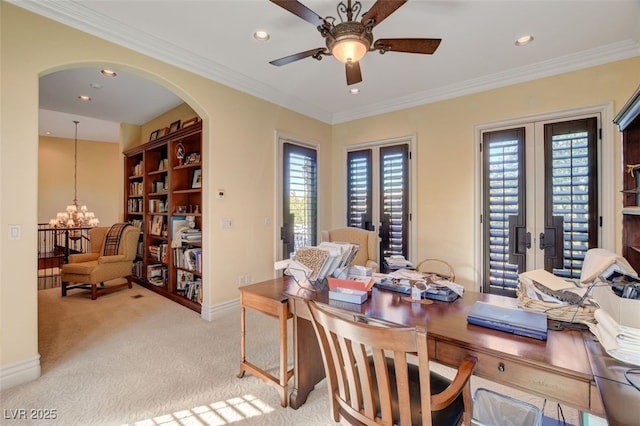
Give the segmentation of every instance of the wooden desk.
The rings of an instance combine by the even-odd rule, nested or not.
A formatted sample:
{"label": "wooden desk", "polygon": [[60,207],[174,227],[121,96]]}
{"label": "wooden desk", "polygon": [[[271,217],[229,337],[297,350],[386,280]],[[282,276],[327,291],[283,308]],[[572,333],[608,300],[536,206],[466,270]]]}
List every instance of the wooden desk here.
{"label": "wooden desk", "polygon": [[[240,287],[241,325],[241,356],[239,378],[242,378],[247,371],[276,388],[279,392],[282,408],[287,406],[288,383],[293,374],[293,370],[287,370],[288,361],[287,338],[287,320],[291,317],[287,297],[283,293],[282,282],[267,282]],[[279,377],[274,376],[246,359],[246,348],[245,344],[246,334],[246,323],[245,316],[247,308],[255,310],[278,320],[280,335],[280,360]]]}
{"label": "wooden desk", "polygon": [[[288,299],[290,313],[293,317],[294,361],[293,375],[294,381],[289,400],[291,408],[300,408],[314,388],[324,377],[323,362],[306,303],[310,299],[351,312],[364,321],[375,321],[397,326],[427,325],[429,353],[433,360],[455,368],[468,353],[478,358],[475,375],[584,410],[603,416],[604,412],[596,382],[603,382],[602,386],[598,383],[600,392],[607,392],[613,380],[605,375],[610,366],[602,366],[602,376],[594,376],[592,365],[595,351],[586,349],[593,340],[590,334],[577,331],[549,331],[546,342],[467,324],[466,315],[477,300],[505,306],[516,306],[515,299],[466,291],[464,298],[451,303],[433,301],[430,305],[406,302],[403,295],[374,288],[369,299],[361,305],[330,301],[326,292],[317,293],[299,288],[288,276],[244,287],[245,292],[268,293],[267,297],[273,297],[280,290]],[[615,407],[605,404],[608,418],[615,419],[609,424],[624,424],[626,417],[616,423],[616,414],[608,412]],[[634,403],[627,406],[627,415],[635,414]],[[605,402],[615,400],[617,394],[608,394]],[[630,393],[630,398],[637,402],[638,396]],[[635,420],[627,424],[639,424]]]}
{"label": "wooden desk", "polygon": [[[348,310],[361,317],[401,326],[427,325],[429,352],[433,360],[456,368],[469,353],[479,360],[474,373],[478,376],[569,405],[584,411],[591,411],[594,386],[592,374],[581,331],[549,331],[546,342],[467,324],[466,317],[473,304],[479,300],[506,306],[516,306],[516,299],[470,292],[466,292],[463,298],[451,303],[435,301],[429,305],[407,302],[404,295],[374,288],[370,298],[362,305],[330,302],[326,293],[315,293],[303,290],[287,280],[283,282],[285,293],[289,295],[290,309],[294,317],[294,386],[290,400],[291,406],[295,408],[303,404],[308,395],[324,372],[306,372],[302,377],[301,372],[317,365],[323,368],[317,345],[312,349],[315,340],[306,303],[307,298]],[[318,351],[317,361],[309,362],[310,353]],[[295,355],[304,349],[304,358]]]}

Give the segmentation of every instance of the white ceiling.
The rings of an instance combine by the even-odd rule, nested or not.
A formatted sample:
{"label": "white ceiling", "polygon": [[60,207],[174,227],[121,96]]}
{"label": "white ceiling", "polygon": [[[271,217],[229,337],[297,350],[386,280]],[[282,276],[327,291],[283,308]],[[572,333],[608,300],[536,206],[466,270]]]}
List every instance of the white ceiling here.
{"label": "white ceiling", "polygon": [[[391,52],[382,55],[370,51],[361,62],[363,82],[356,85],[362,91],[357,95],[350,95],[346,84],[344,66],[329,56],[319,61],[308,58],[280,67],[270,65],[269,61],[324,45],[324,40],[312,25],[267,0],[216,0],[184,1],[172,0],[108,1],[102,0],[51,2],[32,0],[7,0],[34,12],[288,108],[332,124],[619,60],[640,55],[640,1],[570,1],[566,0],[456,1],[410,0],[374,29],[374,39],[414,37],[439,38],[443,40],[434,56]],[[122,89],[123,96],[110,96],[114,103],[98,107],[85,105],[72,111],[67,103],[53,99],[53,95],[76,99],[78,89],[67,81],[79,79],[85,84],[93,79],[75,71],[62,73],[49,94],[41,96],[42,106],[52,111],[79,114],[108,121],[115,120],[134,122],[153,112],[146,110],[154,90],[140,93],[141,85]],[[336,0],[302,0],[303,4],[321,16],[336,16]],[[271,32],[269,42],[258,42],[251,37],[258,28]],[[524,34],[533,34],[534,43],[517,48],[513,41]],[[374,0],[361,0],[365,12],[373,5]],[[134,111],[124,111],[122,97],[126,106],[135,106]],[[112,80],[115,90],[121,79]],[[169,95],[166,105],[173,105]],[[108,89],[106,82],[100,94]]]}

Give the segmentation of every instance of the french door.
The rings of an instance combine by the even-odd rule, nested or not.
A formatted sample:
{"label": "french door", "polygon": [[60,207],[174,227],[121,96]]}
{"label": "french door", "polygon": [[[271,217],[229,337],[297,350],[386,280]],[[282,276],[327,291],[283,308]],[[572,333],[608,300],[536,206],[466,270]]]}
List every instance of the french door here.
{"label": "french door", "polygon": [[530,123],[520,127],[486,131],[482,134],[482,196],[483,292],[513,295],[517,286],[518,273],[533,269],[545,269],[564,278],[579,278],[585,253],[590,248],[597,247],[599,243],[600,225],[598,171],[598,116],[565,121]]}
{"label": "french door", "polygon": [[397,143],[390,145],[382,145],[347,152],[347,225],[372,230],[377,230],[380,237],[380,257],[395,255],[408,256],[410,211],[409,194],[409,166],[410,152],[408,143]]}
{"label": "french door", "polygon": [[317,242],[317,153],[315,149],[287,142],[282,144],[282,163],[283,167],[282,174],[282,225],[280,235],[282,242],[282,259],[288,259],[302,246],[315,246]]}

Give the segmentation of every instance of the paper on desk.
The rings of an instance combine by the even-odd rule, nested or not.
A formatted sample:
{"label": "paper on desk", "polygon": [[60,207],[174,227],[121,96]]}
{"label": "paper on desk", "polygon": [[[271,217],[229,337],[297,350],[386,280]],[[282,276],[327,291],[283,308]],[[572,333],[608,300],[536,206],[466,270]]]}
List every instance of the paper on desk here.
{"label": "paper on desk", "polygon": [[394,279],[403,279],[417,281],[424,280],[424,274],[421,273],[414,270],[405,269],[399,269],[388,274],[390,278]]}
{"label": "paper on desk", "polygon": [[607,353],[611,356],[621,361],[640,366],[640,329],[622,326],[617,323],[607,312],[602,309],[597,309],[594,314],[597,324],[586,323],[590,330],[597,338]]}
{"label": "paper on desk", "polygon": [[462,297],[464,292],[464,287],[461,285],[451,281],[442,279],[441,280],[437,280],[430,284],[429,285],[429,286],[444,287],[448,288],[459,296]]}
{"label": "paper on desk", "polygon": [[600,248],[596,248],[587,250],[581,272],[580,282],[586,284],[590,283],[600,276],[607,278],[612,272],[617,272],[634,277],[638,276],[636,272],[624,257],[618,255],[608,250]]}
{"label": "paper on desk", "polygon": [[527,279],[531,281],[535,281],[554,291],[558,291],[575,288],[575,284],[567,281],[543,269],[537,269],[519,274],[519,277]]}

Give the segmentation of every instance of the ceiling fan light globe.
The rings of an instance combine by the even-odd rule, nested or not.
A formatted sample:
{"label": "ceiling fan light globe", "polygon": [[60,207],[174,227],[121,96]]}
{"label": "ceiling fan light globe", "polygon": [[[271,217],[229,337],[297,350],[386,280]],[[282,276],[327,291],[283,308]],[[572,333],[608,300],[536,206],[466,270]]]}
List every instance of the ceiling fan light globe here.
{"label": "ceiling fan light globe", "polygon": [[368,52],[368,46],[360,39],[351,39],[338,40],[332,47],[332,55],[342,63],[358,62]]}

